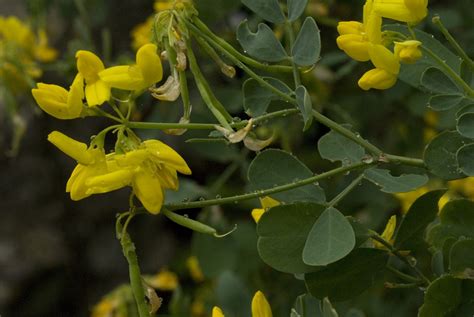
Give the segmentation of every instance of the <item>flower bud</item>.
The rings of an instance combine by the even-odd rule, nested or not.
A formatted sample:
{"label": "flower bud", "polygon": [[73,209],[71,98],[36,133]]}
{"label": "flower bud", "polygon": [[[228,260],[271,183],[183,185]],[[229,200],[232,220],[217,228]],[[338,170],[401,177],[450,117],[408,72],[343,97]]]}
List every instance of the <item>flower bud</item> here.
{"label": "flower bud", "polygon": [[395,84],[397,80],[397,76],[383,69],[377,68],[370,70],[363,75],[358,82],[359,87],[364,90],[368,90],[372,88],[382,90],[390,88]]}
{"label": "flower bud", "polygon": [[420,41],[412,40],[401,42],[395,42],[395,54],[401,62],[409,64],[413,64],[422,57],[422,53],[419,47],[422,43]]}

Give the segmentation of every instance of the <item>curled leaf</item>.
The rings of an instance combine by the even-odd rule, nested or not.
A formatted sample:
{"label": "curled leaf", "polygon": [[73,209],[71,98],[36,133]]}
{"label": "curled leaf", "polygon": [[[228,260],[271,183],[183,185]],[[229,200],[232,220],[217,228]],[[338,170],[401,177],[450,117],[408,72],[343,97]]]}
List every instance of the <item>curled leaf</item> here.
{"label": "curled leaf", "polygon": [[159,100],[166,101],[175,101],[180,95],[180,85],[178,80],[173,76],[169,76],[166,81],[162,86],[155,88],[149,88],[151,95],[155,98]]}
{"label": "curled leaf", "polygon": [[[163,130],[163,132],[169,135],[183,135],[186,131],[187,133],[187,129],[167,129]],[[179,121],[179,124],[186,124],[190,122],[189,118],[181,117]]]}
{"label": "curled leaf", "polygon": [[247,137],[243,140],[245,147],[246,147],[250,150],[255,152],[260,151],[271,144],[272,143],[274,139],[273,135],[269,138],[265,140],[261,140],[253,137],[254,136],[247,135]]}

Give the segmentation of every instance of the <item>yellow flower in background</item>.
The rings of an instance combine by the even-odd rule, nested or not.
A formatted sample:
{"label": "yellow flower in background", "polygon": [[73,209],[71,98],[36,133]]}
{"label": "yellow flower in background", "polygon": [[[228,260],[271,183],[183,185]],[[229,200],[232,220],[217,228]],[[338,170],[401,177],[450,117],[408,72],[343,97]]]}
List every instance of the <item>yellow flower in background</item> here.
{"label": "yellow flower in background", "polygon": [[175,290],[178,286],[179,284],[178,277],[175,273],[170,271],[166,269],[162,269],[160,272],[146,280],[149,285],[154,288],[159,290],[166,291],[171,291]]}
{"label": "yellow flower in background", "polygon": [[189,256],[186,261],[186,265],[189,271],[192,278],[195,282],[202,282],[204,279],[204,275],[199,264],[198,258],[195,256]]}
{"label": "yellow flower in background", "polygon": [[32,94],[35,100],[41,109],[50,115],[59,119],[72,119],[79,118],[83,109],[84,88],[82,75],[78,74],[72,84],[69,91],[57,85],[38,83],[36,88],[32,90]]}
{"label": "yellow flower in background", "polygon": [[391,87],[396,83],[400,68],[400,64],[398,58],[388,49],[382,45],[378,44],[369,46],[369,55],[372,62],[376,68],[368,71],[361,77],[358,83],[361,88],[365,90],[368,90],[372,88],[377,89],[387,89]]}
{"label": "yellow flower in background", "polygon": [[154,18],[155,17],[151,16],[144,22],[139,24],[133,28],[131,32],[132,40],[132,49],[137,50],[144,45],[150,43],[153,24]]}
{"label": "yellow flower in background", "polygon": [[[431,188],[427,186],[423,186],[413,191],[402,193],[397,193],[393,195],[399,200],[401,207],[401,213],[406,214],[411,206],[418,198],[431,190]],[[451,200],[452,195],[449,191],[441,197],[438,203],[439,211],[443,208],[445,204]]]}
{"label": "yellow flower in background", "polygon": [[57,58],[58,54],[58,51],[48,45],[48,38],[45,30],[41,28],[38,32],[38,40],[36,45],[34,49],[34,54],[37,60],[43,62],[49,62],[53,61]]}
{"label": "yellow flower in background", "polygon": [[118,305],[119,304],[117,300],[110,298],[103,298],[100,302],[95,305],[92,310],[91,317],[114,317],[113,312],[117,309]]}
{"label": "yellow flower in background", "polygon": [[277,200],[274,199],[269,196],[265,196],[265,197],[260,198],[259,197],[262,208],[254,208],[251,213],[252,217],[257,224],[258,222],[265,211],[272,207],[274,207],[280,204]]}
{"label": "yellow flower in background", "polygon": [[196,298],[191,304],[190,310],[191,312],[191,316],[194,317],[201,317],[206,316],[206,309],[205,304],[202,299]]}
{"label": "yellow flower in background", "polygon": [[422,53],[419,47],[422,43],[420,41],[412,40],[401,42],[394,42],[395,46],[393,51],[400,61],[408,64],[412,64],[419,60],[422,56]]}
{"label": "yellow flower in background", "polygon": [[416,23],[420,21],[426,17],[428,12],[427,8],[428,0],[374,0],[373,5],[373,9],[375,12],[383,17],[391,19],[398,21],[412,23]]}
{"label": "yellow flower in background", "polygon": [[176,0],[156,0],[154,3],[154,8],[155,12],[158,12],[171,9],[173,8],[175,1]]}
{"label": "yellow flower in background", "polygon": [[136,52],[136,64],[129,66],[114,66],[101,71],[99,74],[100,79],[111,87],[132,91],[145,89],[153,85],[162,79],[163,73],[161,61],[159,56],[157,53],[157,46],[153,44],[145,44]]}
{"label": "yellow flower in background", "polygon": [[272,317],[272,313],[271,308],[267,300],[264,295],[261,291],[257,291],[254,296],[252,300],[252,317]]}
{"label": "yellow flower in background", "polygon": [[78,72],[81,74],[85,81],[85,95],[88,106],[97,106],[102,104],[110,99],[110,86],[99,78],[99,73],[105,68],[103,63],[98,56],[89,51],[79,50],[76,54]]}
{"label": "yellow flower in background", "polygon": [[[381,236],[384,240],[390,242],[390,244],[393,244],[393,236],[395,232],[396,226],[396,216],[392,215],[389,219]],[[374,247],[382,249],[386,248],[382,243],[375,241],[374,242]]]}
{"label": "yellow flower in background", "polygon": [[212,317],[225,317],[222,311],[219,307],[215,306],[214,305],[212,312]]}

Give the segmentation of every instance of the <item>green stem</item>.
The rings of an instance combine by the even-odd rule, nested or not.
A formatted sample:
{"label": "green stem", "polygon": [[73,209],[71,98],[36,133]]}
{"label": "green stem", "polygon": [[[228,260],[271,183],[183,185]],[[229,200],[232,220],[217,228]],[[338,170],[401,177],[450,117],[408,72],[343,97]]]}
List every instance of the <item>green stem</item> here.
{"label": "green stem", "polygon": [[198,65],[193,51],[191,47],[191,43],[188,39],[187,44],[189,65],[199,91],[203,99],[213,114],[222,126],[232,131],[232,129],[228,121],[232,121],[232,117],[227,111],[223,105],[219,102],[212,92]]}
{"label": "green stem", "polygon": [[151,317],[148,306],[145,299],[146,298],[142,283],[142,279],[137,256],[135,250],[135,246],[127,232],[123,232],[120,240],[124,256],[127,260],[129,267],[130,282],[132,290],[137,306],[140,317]]}
{"label": "green stem", "polygon": [[177,203],[168,204],[164,207],[173,210],[200,208],[209,206],[227,204],[265,196],[289,190],[310,184],[317,182],[321,180],[341,174],[344,174],[353,170],[363,168],[367,168],[375,163],[369,163],[359,162],[347,166],[339,167],[321,174],[291,183],[274,187],[266,190],[260,190],[250,193],[239,195],[221,198],[200,201]]}
{"label": "green stem", "polygon": [[471,97],[474,97],[474,91],[449,65],[431,50],[425,46],[422,45],[421,47],[432,59],[436,61],[441,68],[460,86],[461,86],[467,95]]}
{"label": "green stem", "polygon": [[359,184],[364,177],[364,174],[362,173],[356,178],[341,192],[328,203],[328,206],[333,207],[335,206],[348,194]]}
{"label": "green stem", "polygon": [[197,28],[205,34],[215,42],[224,50],[236,58],[253,67],[269,72],[292,72],[292,67],[281,65],[270,65],[264,64],[242,54],[224,40],[216,35],[198,18],[194,17],[192,21]]}
{"label": "green stem", "polygon": [[[291,23],[292,22],[286,21],[285,25],[285,29],[289,40],[289,51],[291,52],[295,39],[295,36],[293,28]],[[300,72],[297,66],[294,62],[293,58],[291,58],[291,63],[293,70],[293,76],[295,85],[295,89],[296,88],[301,85],[301,77]]]}
{"label": "green stem", "polygon": [[407,265],[421,278],[424,283],[424,284],[429,285],[431,282],[424,274],[421,270],[417,268],[415,264],[409,261],[406,256],[402,255],[397,249],[395,249],[393,245],[384,239],[380,236],[379,236],[377,232],[370,230],[370,238],[380,243],[386,247],[391,253],[397,257]]}
{"label": "green stem", "polygon": [[388,161],[407,165],[420,167],[422,168],[426,168],[426,164],[425,164],[424,160],[415,158],[401,156],[389,154],[384,154],[385,157]]}
{"label": "green stem", "polygon": [[398,276],[400,278],[408,282],[413,283],[419,283],[420,281],[419,279],[412,276],[408,274],[402,272],[396,269],[389,265],[387,265],[386,268],[391,272]]}
{"label": "green stem", "polygon": [[183,70],[179,70],[178,72],[180,84],[180,88],[181,96],[183,104],[183,117],[188,120],[190,119],[192,107],[191,106],[188,87],[187,83],[186,72]]}
{"label": "green stem", "polygon": [[436,16],[432,18],[432,22],[436,25],[443,34],[448,41],[459,55],[467,64],[471,70],[472,71],[474,71],[474,63],[473,61],[462,48],[449,32],[445,26],[443,24],[439,16]]}
{"label": "green stem", "polygon": [[[215,124],[205,123],[190,123],[186,124],[182,123],[166,123],[144,122],[129,122],[126,126],[130,128],[141,129],[154,129],[158,130],[175,129],[203,130],[211,130],[215,129]],[[296,109],[286,109],[284,110],[276,111],[271,113],[256,117],[253,119],[253,123],[255,124],[279,117],[284,117],[298,113],[300,111]],[[249,120],[243,120],[229,125],[233,128],[239,129],[246,126]]]}
{"label": "green stem", "polygon": [[98,116],[101,116],[106,117],[110,119],[119,123],[122,123],[122,120],[119,118],[108,113],[97,107],[94,107],[93,110]]}
{"label": "green stem", "polygon": [[413,283],[403,284],[387,282],[385,283],[385,287],[393,289],[401,289],[416,288],[420,286],[420,283]]}

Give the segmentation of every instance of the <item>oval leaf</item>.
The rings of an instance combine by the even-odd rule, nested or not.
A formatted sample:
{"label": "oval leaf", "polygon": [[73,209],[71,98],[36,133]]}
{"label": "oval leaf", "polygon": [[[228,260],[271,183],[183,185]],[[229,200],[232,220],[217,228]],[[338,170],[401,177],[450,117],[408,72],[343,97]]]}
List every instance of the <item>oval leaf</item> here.
{"label": "oval leaf", "polygon": [[[269,105],[271,101],[279,99],[279,96],[274,93],[266,88],[260,85],[256,80],[251,78],[245,81],[243,85],[244,100],[243,100],[245,112],[251,117],[258,116],[265,114]],[[274,78],[268,77],[264,77],[263,79],[279,89],[284,92],[289,93],[292,91],[286,84],[279,80]]]}
{"label": "oval leaf", "polygon": [[436,95],[431,97],[429,101],[429,107],[436,111],[442,111],[450,109],[458,105],[464,98],[462,95],[456,94],[447,94],[443,95]]}
{"label": "oval leaf", "polygon": [[474,176],[474,144],[470,144],[462,147],[461,147],[457,153],[457,158],[459,166],[459,167],[462,171],[464,173],[469,176]]}
{"label": "oval leaf", "polygon": [[424,303],[420,309],[417,317],[443,317],[455,310],[461,302],[462,296],[462,280],[456,279],[451,276],[447,275],[439,278],[430,284],[425,294]]}
{"label": "oval leaf", "polygon": [[258,15],[267,21],[274,23],[282,23],[285,21],[285,17],[282,12],[279,4],[278,0],[242,0],[242,3]]}
{"label": "oval leaf", "polygon": [[[273,149],[262,151],[251,163],[248,172],[248,177],[250,184],[250,189],[255,190],[260,190],[272,188],[278,185],[283,185],[314,176],[314,174],[302,163],[296,158],[285,151]],[[285,202],[306,201],[321,202],[325,202],[325,195],[323,190],[318,186],[314,184],[311,184],[283,192],[269,195],[278,201]]]}
{"label": "oval leaf", "polygon": [[439,69],[435,67],[430,67],[424,72],[421,78],[421,84],[430,91],[434,93],[444,93],[448,94],[453,93],[463,93],[454,82],[443,72]]}
{"label": "oval leaf", "polygon": [[308,0],[289,0],[287,1],[288,9],[288,19],[291,23],[292,22],[299,18],[304,11],[307,4]]}
{"label": "oval leaf", "polygon": [[237,39],[244,50],[247,53],[251,56],[263,61],[274,62],[282,61],[288,57],[285,50],[274,34],[270,27],[265,24],[261,23],[258,25],[258,29],[256,33],[251,32],[248,25],[248,21],[244,20],[239,26],[237,30]]}
{"label": "oval leaf", "polygon": [[474,113],[470,112],[472,113],[465,113],[458,118],[457,121],[457,131],[463,136],[470,138],[474,138]]}
{"label": "oval leaf", "polygon": [[305,274],[305,282],[308,290],[315,298],[322,299],[327,297],[332,301],[343,301],[355,297],[371,286],[376,280],[380,272],[382,272],[388,259],[388,255],[386,251],[370,248],[359,248],[350,253],[348,256],[315,272]]}
{"label": "oval leaf", "polygon": [[452,246],[449,257],[450,261],[449,268],[451,274],[458,278],[465,279],[474,279],[474,240],[468,239],[470,240],[462,240],[457,242]]}
{"label": "oval leaf", "polygon": [[451,180],[461,178],[465,176],[463,172],[459,168],[456,156],[457,151],[466,144],[470,142],[470,140],[462,136],[455,131],[444,131],[435,137],[427,146],[424,152],[424,161],[431,172],[445,180]]}
{"label": "oval leaf", "polygon": [[468,104],[470,105],[466,105],[459,110],[456,114],[456,118],[458,118],[462,116],[463,114],[470,113],[474,113],[474,104]]}
{"label": "oval leaf", "polygon": [[310,66],[316,63],[320,56],[321,46],[320,31],[315,21],[312,17],[307,17],[304,22],[302,26],[294,44],[292,48],[292,55],[294,63],[300,66]]}
{"label": "oval leaf", "polygon": [[365,150],[358,144],[349,139],[337,132],[332,130],[318,140],[318,150],[322,158],[329,160],[333,162],[338,161],[342,161],[343,165],[347,165],[353,163],[361,161],[365,154]]}
{"label": "oval leaf", "polygon": [[303,250],[308,234],[316,220],[326,208],[322,205],[311,203],[297,203],[289,205],[280,205],[272,208],[263,214],[259,221],[257,226],[258,242],[258,251],[263,261],[275,269],[279,271],[290,273],[303,273],[316,270],[317,268],[305,264],[302,259]]}
{"label": "oval leaf", "polygon": [[364,171],[365,178],[369,180],[378,186],[381,187],[381,191],[388,193],[408,192],[420,187],[427,183],[429,179],[426,175],[409,174],[405,174],[398,176],[392,176],[389,170],[376,168],[372,168]]}
{"label": "oval leaf", "polygon": [[320,266],[324,266],[337,261],[344,257],[351,252],[355,245],[355,236],[353,228],[349,222],[337,209],[330,207],[324,211],[314,224],[309,234],[304,247],[303,254],[303,262],[309,265]]}
{"label": "oval leaf", "polygon": [[313,119],[312,110],[312,103],[311,98],[309,94],[304,86],[298,86],[295,92],[296,94],[296,98],[298,107],[303,117],[304,122],[304,126],[303,130],[306,131],[311,125]]}

